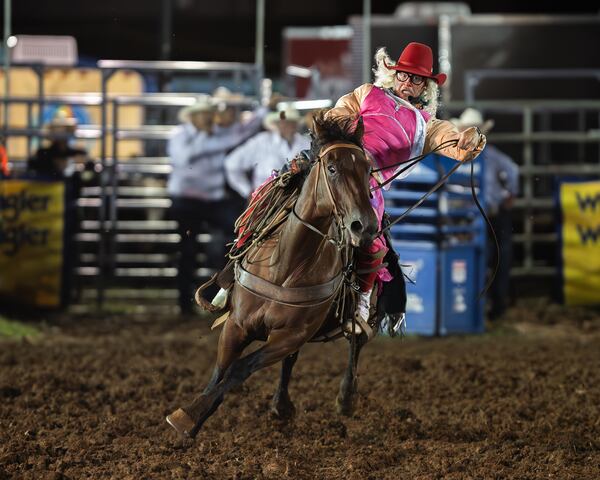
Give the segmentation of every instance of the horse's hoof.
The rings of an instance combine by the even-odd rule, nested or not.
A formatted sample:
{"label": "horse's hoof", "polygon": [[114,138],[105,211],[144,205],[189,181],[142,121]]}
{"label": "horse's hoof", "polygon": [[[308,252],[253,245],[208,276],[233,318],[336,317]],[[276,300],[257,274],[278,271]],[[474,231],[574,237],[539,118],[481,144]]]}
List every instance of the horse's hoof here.
{"label": "horse's hoof", "polygon": [[189,432],[192,432],[195,426],[195,423],[189,415],[185,411],[180,408],[169,415],[166,418],[167,423],[177,431],[182,437],[193,438],[193,435]]}
{"label": "horse's hoof", "polygon": [[276,403],[274,402],[271,407],[271,415],[276,419],[285,421],[290,420],[294,418],[296,413],[296,409],[294,405],[291,401],[283,402],[280,401]]}
{"label": "horse's hoof", "polygon": [[336,398],[336,410],[338,414],[350,417],[354,414],[355,408],[353,400],[347,401],[342,401],[338,395]]}

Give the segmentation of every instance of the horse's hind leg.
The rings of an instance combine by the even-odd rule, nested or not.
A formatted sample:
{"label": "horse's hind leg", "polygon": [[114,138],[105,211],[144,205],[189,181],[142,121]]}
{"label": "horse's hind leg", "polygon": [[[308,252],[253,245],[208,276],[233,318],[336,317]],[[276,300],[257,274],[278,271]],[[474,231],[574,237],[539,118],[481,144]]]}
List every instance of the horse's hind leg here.
{"label": "horse's hind leg", "polygon": [[278,387],[273,397],[271,408],[271,413],[276,417],[283,420],[286,420],[294,417],[295,413],[295,407],[289,396],[288,387],[293,367],[297,360],[298,355],[298,351],[283,359],[280,380]]}
{"label": "horse's hind leg", "polygon": [[336,408],[339,414],[350,416],[354,413],[356,405],[356,397],[358,390],[357,371],[359,356],[361,350],[368,340],[367,335],[364,333],[356,337],[356,346],[355,350],[351,341],[348,366],[341,382],[339,392],[336,401]]}
{"label": "horse's hind leg", "polygon": [[190,437],[194,437],[204,423],[222,402],[224,394],[233,388],[240,385],[253,373],[260,369],[271,365],[282,360],[293,352],[297,351],[307,338],[295,336],[290,333],[279,331],[270,333],[269,338],[263,347],[241,358],[236,359],[226,370],[221,380],[211,388],[207,388],[193,403],[183,409],[186,413],[195,423],[194,427],[186,432]]}

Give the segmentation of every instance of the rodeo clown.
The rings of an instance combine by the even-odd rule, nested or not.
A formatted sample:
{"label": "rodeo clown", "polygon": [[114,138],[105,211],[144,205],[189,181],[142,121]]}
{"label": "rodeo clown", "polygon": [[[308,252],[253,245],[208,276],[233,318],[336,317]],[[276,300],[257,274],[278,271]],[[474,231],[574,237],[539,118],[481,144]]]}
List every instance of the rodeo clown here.
{"label": "rodeo clown", "polygon": [[[430,47],[413,41],[407,45],[394,65],[383,47],[376,52],[375,82],[364,84],[339,99],[334,108],[326,114],[331,118],[362,118],[364,125],[363,146],[375,170],[382,169],[371,176],[372,204],[377,216],[380,229],[384,213],[383,189],[389,188],[389,184],[382,185],[402,168],[401,164],[414,157],[434,151],[461,162],[475,159],[486,145],[486,138],[475,126],[460,132],[451,122],[435,118],[438,103],[439,87],[446,81],[446,74],[433,74],[433,55]],[[383,263],[386,255],[391,248],[381,234],[370,246],[358,252],[357,270],[371,272],[359,275],[360,295],[356,313],[357,325],[365,327],[370,315],[370,300],[375,281],[390,282],[393,277]],[[390,333],[394,334],[401,330],[404,318],[405,302],[405,287],[399,266],[394,272],[402,290],[394,289],[397,294],[390,297],[402,297],[402,302],[394,308],[384,308],[392,318],[388,320]],[[456,141],[452,146],[445,148],[438,147],[451,139]],[[397,176],[402,178],[409,174],[411,168]],[[397,266],[397,258],[391,250],[392,258]],[[392,262],[386,261],[392,268]]]}

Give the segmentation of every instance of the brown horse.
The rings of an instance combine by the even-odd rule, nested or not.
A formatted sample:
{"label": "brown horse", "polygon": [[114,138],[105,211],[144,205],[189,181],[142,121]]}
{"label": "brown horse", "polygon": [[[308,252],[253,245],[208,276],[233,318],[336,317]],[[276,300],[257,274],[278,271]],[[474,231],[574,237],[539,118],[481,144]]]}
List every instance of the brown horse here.
{"label": "brown horse", "polygon": [[[244,382],[253,372],[283,360],[280,383],[273,399],[272,412],[282,418],[293,416],[295,410],[287,389],[293,366],[303,345],[339,325],[340,319],[335,317],[334,299],[345,284],[345,273],[352,256],[352,247],[368,245],[377,233],[377,219],[370,203],[369,183],[370,165],[361,146],[362,122],[340,122],[324,118],[322,114],[315,118],[312,151],[314,163],[302,187],[293,211],[275,235],[251,248],[236,267],[235,282],[232,287],[229,314],[220,336],[216,363],[212,377],[205,389],[193,402],[168,416],[166,421],[180,433],[193,438],[203,424],[219,406],[228,391]],[[366,334],[353,341],[348,369],[341,385],[337,401],[340,413],[351,414],[356,390],[356,366],[360,347],[366,343]],[[244,351],[253,341],[265,341],[259,349],[242,356]]]}

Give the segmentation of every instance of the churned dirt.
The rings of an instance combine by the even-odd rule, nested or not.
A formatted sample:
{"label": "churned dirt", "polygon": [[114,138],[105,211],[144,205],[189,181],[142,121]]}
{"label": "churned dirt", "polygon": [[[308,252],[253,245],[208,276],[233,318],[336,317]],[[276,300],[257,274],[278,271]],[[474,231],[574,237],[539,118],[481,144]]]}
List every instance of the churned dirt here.
{"label": "churned dirt", "polygon": [[429,339],[418,338],[396,339],[379,338],[365,347],[360,366],[358,413],[351,419],[335,414],[334,401],[347,357],[346,340],[326,345],[308,345],[301,351],[289,390],[298,410],[296,420],[286,425],[269,417],[269,405],[280,368],[272,367],[252,376],[243,388],[231,393],[191,445],[182,445],[164,419],[165,415],[188,401],[203,388],[212,368],[218,333],[210,332],[207,321],[128,317],[64,319],[37,339],[18,341],[0,341],[0,479],[351,479],[600,479],[600,314],[538,305],[512,310],[505,321],[486,335]]}

